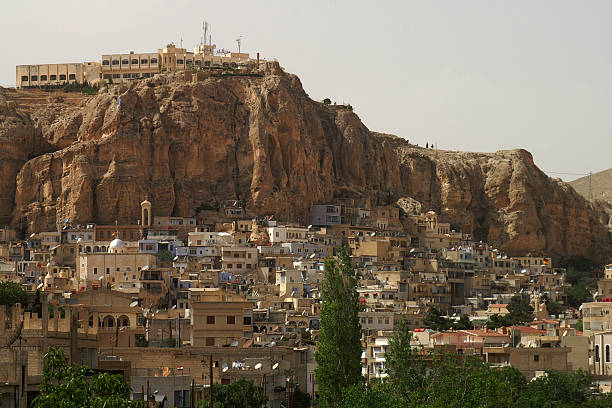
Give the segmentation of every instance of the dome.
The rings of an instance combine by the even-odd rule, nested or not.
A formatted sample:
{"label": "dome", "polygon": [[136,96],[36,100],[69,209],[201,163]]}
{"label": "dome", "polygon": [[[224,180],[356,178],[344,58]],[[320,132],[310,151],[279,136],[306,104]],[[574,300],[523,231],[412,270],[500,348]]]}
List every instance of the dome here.
{"label": "dome", "polygon": [[126,246],[124,242],[121,239],[117,238],[116,238],[110,243],[109,248],[110,249],[116,249],[125,248]]}

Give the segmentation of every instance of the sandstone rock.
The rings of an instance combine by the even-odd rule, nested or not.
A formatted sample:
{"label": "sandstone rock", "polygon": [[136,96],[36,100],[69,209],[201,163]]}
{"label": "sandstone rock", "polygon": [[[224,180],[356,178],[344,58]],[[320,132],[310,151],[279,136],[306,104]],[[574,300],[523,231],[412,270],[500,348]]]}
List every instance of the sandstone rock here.
{"label": "sandstone rock", "polygon": [[417,215],[422,213],[423,209],[421,203],[411,197],[403,197],[397,200],[396,205],[403,210],[406,214],[411,215]]}
{"label": "sandstone rock", "polygon": [[33,137],[38,130],[56,150],[36,157],[22,152],[1,177],[9,197],[0,203],[2,214],[12,213],[13,225],[25,219],[30,232],[53,228],[66,217],[74,222],[133,223],[140,217],[139,204],[146,195],[153,204],[154,215],[192,216],[201,205],[215,206],[228,199],[244,201],[251,216],[276,215],[278,219],[308,223],[311,205],[346,197],[371,198],[373,204],[388,204],[407,197],[440,214],[440,219],[458,225],[478,239],[490,241],[513,254],[542,251],[555,256],[583,255],[600,259],[610,253],[610,236],[602,221],[602,210],[589,204],[565,183],[549,178],[536,167],[530,154],[522,149],[492,153],[463,153],[419,148],[398,137],[370,132],[352,111],[315,102],[307,97],[298,78],[283,71],[278,64],[268,64],[262,77],[209,78],[188,83],[181,76],[159,75],[146,81],[114,87],[87,100],[83,106],[64,107],[53,103],[32,114],[40,124],[35,126],[29,117],[12,116],[16,122],[9,134]]}

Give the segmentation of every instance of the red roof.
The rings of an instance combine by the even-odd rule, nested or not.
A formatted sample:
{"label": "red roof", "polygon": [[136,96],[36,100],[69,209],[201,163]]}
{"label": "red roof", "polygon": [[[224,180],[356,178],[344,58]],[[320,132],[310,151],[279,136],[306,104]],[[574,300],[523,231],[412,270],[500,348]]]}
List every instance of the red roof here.
{"label": "red roof", "polygon": [[537,329],[533,327],[529,326],[512,326],[511,329],[518,331],[525,334],[546,334],[546,330]]}
{"label": "red roof", "polygon": [[491,304],[490,303],[489,308],[507,308],[508,304]]}
{"label": "red roof", "polygon": [[510,337],[508,336],[510,335],[506,334],[499,333],[493,330],[460,330],[460,332],[466,333],[466,334],[474,336],[487,337]]}

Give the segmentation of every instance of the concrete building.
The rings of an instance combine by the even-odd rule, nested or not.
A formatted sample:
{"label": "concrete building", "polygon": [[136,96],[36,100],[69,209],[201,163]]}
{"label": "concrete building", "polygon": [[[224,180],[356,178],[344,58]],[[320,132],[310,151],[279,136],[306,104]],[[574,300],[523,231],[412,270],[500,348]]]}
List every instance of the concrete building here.
{"label": "concrete building", "polygon": [[208,346],[231,346],[235,347],[244,343],[248,339],[252,339],[253,328],[252,323],[252,317],[253,303],[246,301],[244,297],[218,288],[189,288],[189,302],[191,309],[191,345],[195,347]]}

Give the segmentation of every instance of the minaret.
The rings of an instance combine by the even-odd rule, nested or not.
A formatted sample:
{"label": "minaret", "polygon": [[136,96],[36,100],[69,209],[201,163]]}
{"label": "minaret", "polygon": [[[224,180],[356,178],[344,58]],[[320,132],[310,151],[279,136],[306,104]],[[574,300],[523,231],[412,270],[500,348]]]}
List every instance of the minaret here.
{"label": "minaret", "polygon": [[150,201],[148,201],[145,197],[145,199],[141,204],[141,224],[143,228],[149,228],[151,225],[151,215],[152,205]]}

